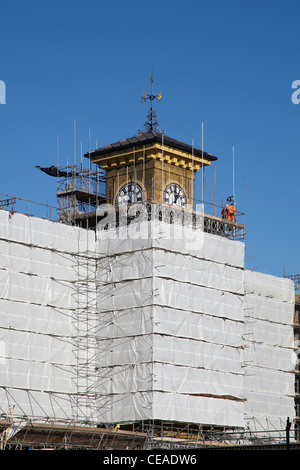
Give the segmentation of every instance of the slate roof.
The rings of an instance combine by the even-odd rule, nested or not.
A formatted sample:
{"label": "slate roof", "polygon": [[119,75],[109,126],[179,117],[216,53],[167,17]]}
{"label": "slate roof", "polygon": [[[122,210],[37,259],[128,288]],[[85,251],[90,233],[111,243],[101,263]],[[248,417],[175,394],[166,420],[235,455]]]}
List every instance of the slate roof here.
{"label": "slate roof", "polygon": [[[133,137],[127,138],[91,151],[85,154],[85,157],[89,158],[89,157],[93,158],[94,157],[103,155],[110,152],[131,148],[136,145],[138,146],[154,142],[162,143],[162,134],[157,132],[149,132],[135,135]],[[201,157],[202,155],[202,150],[195,147],[193,149],[191,145],[185,143],[164,135],[164,144],[178,149],[190,153],[194,151],[194,155]],[[217,157],[212,154],[203,151],[203,157],[211,161],[217,160]]]}

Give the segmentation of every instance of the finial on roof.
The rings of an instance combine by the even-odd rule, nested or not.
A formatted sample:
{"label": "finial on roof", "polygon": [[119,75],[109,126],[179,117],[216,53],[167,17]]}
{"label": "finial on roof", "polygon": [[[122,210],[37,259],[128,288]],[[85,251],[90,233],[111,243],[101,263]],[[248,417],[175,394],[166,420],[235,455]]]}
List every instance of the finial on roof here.
{"label": "finial on roof", "polygon": [[162,97],[160,92],[158,92],[155,96],[153,93],[153,86],[154,82],[153,77],[153,72],[148,74],[151,81],[151,94],[149,94],[145,91],[143,91],[143,94],[141,98],[141,103],[146,102],[147,99],[151,100],[150,101],[150,107],[148,111],[146,116],[146,120],[142,130],[137,131],[140,133],[143,132],[161,132],[160,126],[159,126],[156,112],[154,108],[153,107],[153,100],[157,100],[158,103]]}

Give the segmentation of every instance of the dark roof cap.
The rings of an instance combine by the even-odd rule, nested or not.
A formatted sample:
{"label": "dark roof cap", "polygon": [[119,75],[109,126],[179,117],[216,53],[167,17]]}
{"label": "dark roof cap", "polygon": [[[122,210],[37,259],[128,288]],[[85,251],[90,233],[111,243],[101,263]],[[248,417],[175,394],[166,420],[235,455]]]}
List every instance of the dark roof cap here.
{"label": "dark roof cap", "polygon": [[[153,142],[162,142],[162,135],[165,144],[190,153],[194,152],[194,156],[202,156],[202,150],[194,147],[194,148],[190,145],[177,140],[157,132],[150,132],[138,134],[130,138],[123,139],[111,144],[106,145],[102,147],[89,152],[85,154],[85,157],[90,158],[111,152],[123,149],[130,148],[134,146],[138,146]],[[203,151],[203,156],[212,162],[218,159],[212,154]]]}

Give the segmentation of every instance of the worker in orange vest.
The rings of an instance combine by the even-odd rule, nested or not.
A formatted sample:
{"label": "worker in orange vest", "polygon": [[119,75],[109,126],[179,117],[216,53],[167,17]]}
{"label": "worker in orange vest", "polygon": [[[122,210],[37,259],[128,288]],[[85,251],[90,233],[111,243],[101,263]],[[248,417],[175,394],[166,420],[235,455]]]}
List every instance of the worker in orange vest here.
{"label": "worker in orange vest", "polygon": [[224,207],[223,208],[221,214],[221,215],[223,219],[227,219],[228,215],[228,204]]}
{"label": "worker in orange vest", "polygon": [[234,221],[235,208],[233,203],[231,202],[230,206],[228,206],[227,211],[228,217],[227,215],[227,220],[232,221]]}

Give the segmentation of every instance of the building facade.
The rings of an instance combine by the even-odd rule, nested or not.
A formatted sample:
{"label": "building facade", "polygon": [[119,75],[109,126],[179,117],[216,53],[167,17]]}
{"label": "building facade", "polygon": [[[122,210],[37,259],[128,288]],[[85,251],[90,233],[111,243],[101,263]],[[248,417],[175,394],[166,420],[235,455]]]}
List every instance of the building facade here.
{"label": "building facade", "polygon": [[247,437],[261,433],[268,439],[284,435],[286,419],[294,420],[294,379],[295,359],[293,333],[294,291],[293,281],[244,270],[244,240],[239,237],[244,225],[205,213],[204,200],[197,210],[194,194],[195,173],[217,159],[212,155],[154,132],[122,141],[90,153],[88,157],[107,172],[107,199],[92,213],[85,216],[94,222],[81,228],[73,211],[74,223],[54,222],[0,210],[0,346],[0,409],[3,417],[12,411],[17,429],[26,420],[124,428],[160,423],[164,425],[241,432]]}

